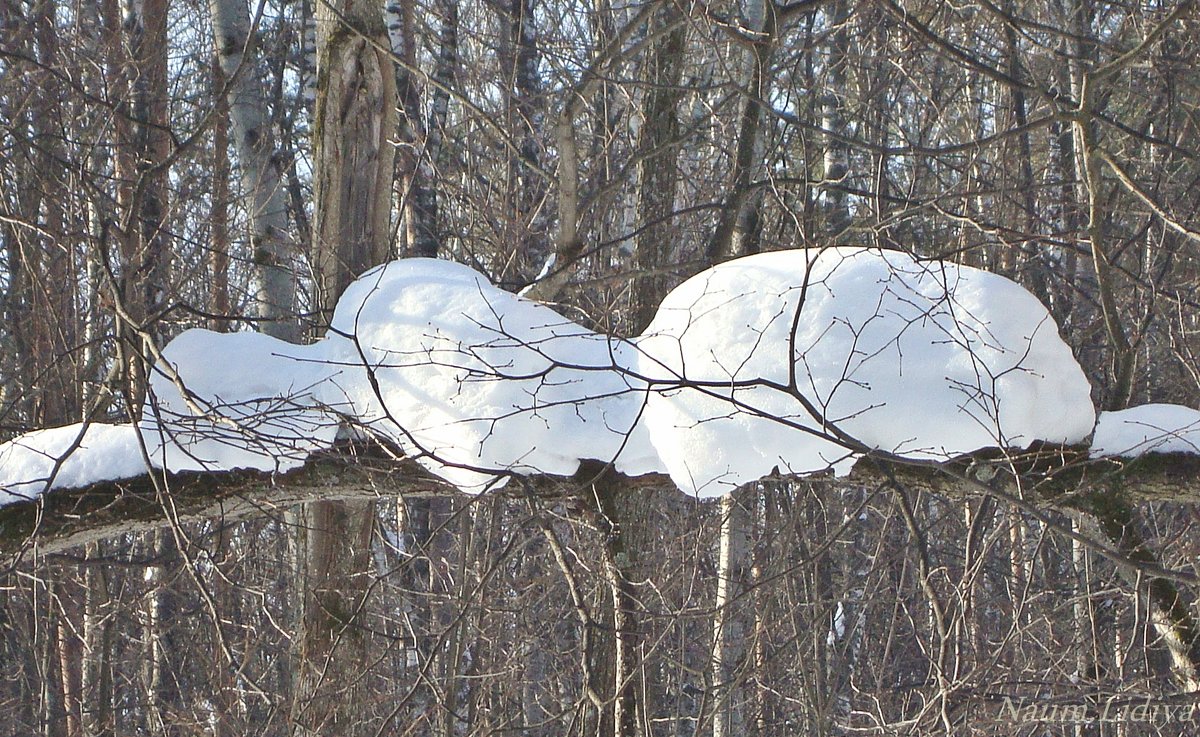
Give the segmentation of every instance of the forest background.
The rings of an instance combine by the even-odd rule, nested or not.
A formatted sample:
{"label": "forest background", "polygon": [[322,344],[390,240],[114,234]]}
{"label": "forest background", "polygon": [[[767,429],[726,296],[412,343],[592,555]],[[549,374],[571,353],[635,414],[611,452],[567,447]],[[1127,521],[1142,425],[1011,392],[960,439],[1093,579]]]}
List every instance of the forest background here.
{"label": "forest background", "polygon": [[[1200,21],[1195,2],[1064,0],[714,2],[525,0],[251,0],[4,0],[0,5],[0,418],[2,437],[83,420],[119,422],[139,414],[155,349],[185,329],[256,330],[297,342],[319,338],[337,296],[355,274],[395,256],[434,256],[463,262],[603,333],[637,335],[671,286],[715,263],[759,251],[853,243],[978,266],[1021,282],[1049,308],[1090,379],[1099,409],[1156,401],[1200,406],[1197,206]],[[1094,717],[1190,703],[1200,684],[1195,464],[1184,457],[1126,465],[1090,462],[1076,448],[994,456],[931,469],[865,464],[847,479],[770,477],[713,503],[682,496],[664,476],[629,479],[587,463],[573,479],[539,478],[476,498],[453,491],[378,447],[350,443],[283,480],[252,474],[161,476],[60,494],[0,512],[0,716],[4,734],[790,735],[799,734],[1192,734],[1194,723],[1169,710],[1100,722]]]}

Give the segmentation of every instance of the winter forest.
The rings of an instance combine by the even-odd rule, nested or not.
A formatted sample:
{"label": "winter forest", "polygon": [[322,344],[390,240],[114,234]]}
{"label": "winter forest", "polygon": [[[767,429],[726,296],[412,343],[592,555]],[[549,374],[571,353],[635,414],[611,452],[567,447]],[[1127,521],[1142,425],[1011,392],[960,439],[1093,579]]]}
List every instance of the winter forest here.
{"label": "winter forest", "polygon": [[1192,735],[1200,728],[1200,147],[1200,7],[1192,0],[790,0],[375,0],[0,0],[0,735],[714,737],[820,735]]}

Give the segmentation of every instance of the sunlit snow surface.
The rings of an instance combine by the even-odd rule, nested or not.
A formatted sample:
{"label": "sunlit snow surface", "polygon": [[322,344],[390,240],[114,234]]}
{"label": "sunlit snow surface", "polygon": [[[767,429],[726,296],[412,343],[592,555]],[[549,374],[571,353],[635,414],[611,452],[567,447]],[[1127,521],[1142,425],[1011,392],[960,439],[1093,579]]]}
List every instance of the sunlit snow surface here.
{"label": "sunlit snow surface", "polygon": [[[940,459],[988,446],[1024,446],[1032,441],[1079,442],[1091,432],[1094,419],[1087,382],[1045,309],[1026,291],[1002,277],[951,264],[919,264],[903,254],[855,249],[767,253],[723,264],[692,278],[668,295],[648,331],[632,342],[593,333],[542,305],[500,290],[467,266],[431,259],[404,259],[370,271],[348,288],[335,312],[329,336],[310,346],[296,346],[253,333],[221,334],[192,329],[170,342],[150,377],[150,396],[140,427],[152,464],[174,471],[249,468],[280,473],[298,466],[313,452],[331,446],[341,424],[392,442],[446,480],[470,492],[498,486],[512,474],[572,474],[584,458],[615,462],[617,469],[630,475],[667,470],[682,490],[713,496],[772,472],[844,471],[868,448],[921,459]],[[92,426],[81,445],[57,469],[52,486],[68,487],[141,474],[145,470],[134,427]],[[80,431],[79,426],[34,432],[0,446],[0,487],[21,495],[0,494],[0,504],[39,493]]]}
{"label": "sunlit snow surface", "polygon": [[112,425],[93,423],[86,426],[80,424],[34,431],[0,445],[0,506],[37,497],[50,485],[54,488],[75,488],[99,482],[127,478],[145,473],[145,465],[134,427],[130,425]]}
{"label": "sunlit snow surface", "polygon": [[[463,489],[476,490],[504,480],[507,472],[572,474],[583,457],[612,461],[624,447],[641,405],[642,392],[623,373],[614,369],[618,340],[592,332],[541,305],[496,288],[473,269],[451,262],[427,259],[409,259],[390,263],[366,274],[348,288],[334,314],[328,353],[343,369],[323,398],[369,430],[394,440],[435,473]],[[639,454],[630,448],[630,463],[637,463]]]}
{"label": "sunlit snow surface", "polygon": [[312,452],[332,445],[338,429],[338,419],[323,408],[316,394],[320,386],[333,372],[320,345],[297,346],[257,333],[218,333],[195,328],[178,336],[163,349],[163,361],[156,365],[150,376],[150,396],[140,425],[153,463],[174,472],[249,469],[279,473],[301,466]]}
{"label": "sunlit snow surface", "polygon": [[[146,457],[154,468],[173,472],[248,469],[280,473],[301,466],[312,452],[332,445],[340,420],[320,405],[313,390],[334,372],[317,346],[296,346],[256,333],[223,334],[198,329],[186,331],[168,344],[149,378],[150,391],[139,426],[90,423],[86,428],[81,424],[32,432],[0,445],[0,505],[36,496],[46,488],[69,488],[141,475],[147,471]],[[137,437],[140,430],[146,456]]]}
{"label": "sunlit snow surface", "polygon": [[918,263],[904,253],[841,248],[772,252],[728,262],[696,275],[669,294],[640,340],[637,372],[654,382],[645,417],[650,436],[677,486],[703,496],[718,495],[772,472],[849,471],[858,450],[875,449],[915,459],[943,459],[988,446],[1023,447],[1036,440],[1065,443],[1082,441],[1095,424],[1088,383],[1045,308],[1018,284],[986,272],[946,263]]}
{"label": "sunlit snow surface", "polygon": [[1134,457],[1150,452],[1166,453],[1177,452],[1200,454],[1200,411],[1183,406],[1168,404],[1147,404],[1119,411],[1100,413],[1091,448],[1091,457]]}

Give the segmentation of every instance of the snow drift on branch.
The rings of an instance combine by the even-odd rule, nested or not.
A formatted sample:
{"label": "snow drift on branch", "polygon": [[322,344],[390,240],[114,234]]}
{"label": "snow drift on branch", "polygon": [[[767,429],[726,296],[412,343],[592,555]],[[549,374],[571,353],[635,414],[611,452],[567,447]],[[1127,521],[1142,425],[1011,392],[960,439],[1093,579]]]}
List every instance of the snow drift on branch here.
{"label": "snow drift on branch", "polygon": [[496,486],[515,474],[571,474],[585,458],[611,461],[627,475],[667,470],[681,489],[705,496],[719,494],[778,470],[789,473],[847,469],[860,454],[873,450],[916,459],[942,459],[989,446],[1024,446],[1035,440],[1075,444],[1091,433],[1094,419],[1087,382],[1047,312],[1026,290],[1001,277],[949,263],[921,263],[902,253],[844,248],[775,252],[733,261],[703,272],[669,293],[645,335],[628,342],[591,332],[546,307],[498,289],[469,267],[431,259],[401,260],[370,271],[350,286],[337,307],[329,336],[310,346],[293,346],[259,334],[188,331],[169,344],[151,376],[148,406],[138,427],[92,428],[73,451],[80,427],[34,432],[0,446],[0,487],[27,498],[48,486],[75,486],[142,473],[136,433],[142,432],[152,464],[174,471],[249,468],[276,472],[298,467],[313,451],[331,446],[342,422],[393,443],[450,482],[470,492]]}
{"label": "snow drift on branch", "polygon": [[644,418],[654,443],[676,485],[704,496],[721,494],[772,472],[803,473],[829,468],[846,473],[860,452],[874,450],[916,459],[944,459],[988,446],[1023,447],[1035,440],[1075,443],[1089,435],[1095,422],[1088,383],[1045,308],[1021,286],[994,274],[943,262],[920,263],[904,253],[852,248],[772,252],[725,263],[693,277],[667,295],[646,333],[638,340],[637,372],[653,384]]}
{"label": "snow drift on branch", "polygon": [[324,388],[323,399],[362,427],[393,441],[435,473],[463,489],[477,490],[506,479],[508,473],[568,475],[577,470],[581,458],[615,460],[622,470],[646,466],[645,448],[632,448],[618,460],[641,406],[642,385],[615,368],[614,353],[621,341],[592,332],[543,306],[499,289],[474,270],[455,263],[430,259],[409,259],[390,263],[365,274],[347,289],[335,311],[325,353],[343,370]]}
{"label": "snow drift on branch", "polygon": [[141,426],[149,454],[156,466],[173,472],[248,469],[281,473],[303,465],[311,452],[331,446],[338,430],[338,420],[325,410],[314,393],[333,372],[319,346],[298,346],[258,333],[223,334],[195,328],[178,336],[163,349],[164,362],[157,364],[151,374],[149,396]]}
{"label": "snow drift on branch", "polygon": [[1091,449],[1091,457],[1134,457],[1150,452],[1166,453],[1177,452],[1196,454],[1200,452],[1200,411],[1183,406],[1168,404],[1149,404],[1112,412],[1102,412],[1097,423]]}
{"label": "snow drift on branch", "polygon": [[100,482],[127,478],[145,473],[145,465],[135,429],[129,425],[113,425],[90,423],[33,431],[0,445],[0,506],[38,497],[46,488],[76,488]]}

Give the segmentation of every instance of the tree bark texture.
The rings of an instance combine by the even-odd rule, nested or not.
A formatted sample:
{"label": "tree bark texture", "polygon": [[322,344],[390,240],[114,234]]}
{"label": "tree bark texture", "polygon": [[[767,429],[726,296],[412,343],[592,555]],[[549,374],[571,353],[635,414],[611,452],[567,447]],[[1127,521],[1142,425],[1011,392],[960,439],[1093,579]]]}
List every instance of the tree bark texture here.
{"label": "tree bark texture", "polygon": [[242,189],[250,225],[251,256],[255,271],[254,308],[261,332],[295,343],[300,336],[296,313],[295,241],[289,234],[286,200],[273,131],[270,124],[264,82],[259,73],[247,0],[211,0],[210,6],[215,44],[226,87],[225,93],[233,129],[233,142],[237,152],[242,176]]}
{"label": "tree bark texture", "polygon": [[[380,5],[362,0],[321,3],[316,11],[317,65],[317,95],[314,126],[314,242],[317,272],[317,306],[325,323],[346,286],[364,271],[385,261],[389,257],[394,150],[392,141],[397,128],[396,79],[388,51],[388,37]],[[372,727],[362,719],[358,707],[366,688],[365,630],[359,614],[369,588],[375,505],[370,501],[347,502],[323,501],[308,505],[302,514],[302,550],[305,572],[296,721],[311,734],[363,735]]]}
{"label": "tree bark texture", "polygon": [[669,3],[660,10],[652,27],[668,29],[649,51],[650,86],[646,96],[640,146],[645,153],[639,172],[638,219],[641,230],[635,245],[634,257],[639,281],[636,288],[632,333],[637,333],[649,324],[671,283],[657,272],[672,262],[671,245],[674,241],[671,218],[674,212],[679,173],[678,165],[680,124],[678,119],[683,56],[685,48],[687,27],[680,21],[678,8]]}
{"label": "tree bark texture", "polygon": [[389,42],[380,7],[364,0],[345,0],[317,5],[318,74],[316,112],[313,130],[314,154],[314,244],[320,306],[326,319],[342,290],[363,271],[388,259],[390,252],[390,208],[395,150],[391,142],[397,128],[395,75],[388,52]]}

